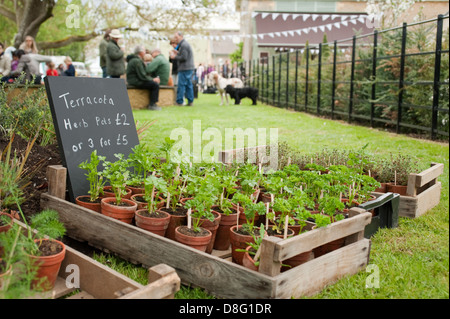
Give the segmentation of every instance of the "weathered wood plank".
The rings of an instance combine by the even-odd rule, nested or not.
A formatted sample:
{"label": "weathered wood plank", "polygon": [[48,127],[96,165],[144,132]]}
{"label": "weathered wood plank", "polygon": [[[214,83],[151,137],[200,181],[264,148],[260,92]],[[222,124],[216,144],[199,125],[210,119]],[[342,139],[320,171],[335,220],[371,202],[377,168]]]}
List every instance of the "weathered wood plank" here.
{"label": "weathered wood plank", "polygon": [[66,255],[60,268],[59,277],[65,280],[68,278],[70,282],[72,280],[70,276],[76,271],[74,267],[75,265],[79,271],[79,279],[80,289],[89,292],[95,299],[113,299],[118,297],[113,294],[116,292],[128,288],[135,290],[143,288],[144,286],[123,275],[100,263],[85,255],[66,245]]}
{"label": "weathered wood plank", "polygon": [[63,199],[65,199],[66,193],[66,187],[67,169],[61,165],[52,165],[47,167],[48,190],[48,193],[53,196]]}
{"label": "weathered wood plank", "polygon": [[41,194],[41,207],[52,208],[59,212],[60,220],[65,224],[68,236],[74,236],[119,254],[135,260],[142,264],[151,266],[163,263],[175,268],[183,283],[189,283],[204,288],[211,293],[219,297],[228,298],[274,298],[273,291],[275,279],[262,274],[255,277],[251,270],[244,267],[197,250],[164,237],[159,236],[144,230],[97,213],[74,204],[46,194]]}
{"label": "weathered wood plank", "polygon": [[276,288],[276,292],[277,298],[297,298],[312,295],[323,290],[326,286],[330,285],[345,276],[352,275],[365,268],[367,265],[370,252],[370,240],[363,239],[359,241],[334,251],[284,272],[279,275],[279,283]]}
{"label": "weathered wood plank", "polygon": [[444,164],[438,163],[432,163],[430,168],[416,175],[415,187],[421,187],[425,185],[431,181],[436,179],[437,178],[443,173],[444,169]]}
{"label": "weathered wood plank", "polygon": [[173,296],[180,288],[180,279],[177,274],[173,268],[171,268],[171,271],[165,274],[156,280],[150,283],[144,287],[138,290],[136,290],[121,297],[118,299],[160,299],[173,297]]}
{"label": "weathered wood plank", "polygon": [[320,228],[289,238],[278,243],[274,253],[274,261],[282,261],[304,252],[309,251],[317,247],[337,239],[349,236],[358,233],[363,232],[366,225],[370,223],[372,217],[371,213],[363,211],[364,213],[331,224],[326,227]]}

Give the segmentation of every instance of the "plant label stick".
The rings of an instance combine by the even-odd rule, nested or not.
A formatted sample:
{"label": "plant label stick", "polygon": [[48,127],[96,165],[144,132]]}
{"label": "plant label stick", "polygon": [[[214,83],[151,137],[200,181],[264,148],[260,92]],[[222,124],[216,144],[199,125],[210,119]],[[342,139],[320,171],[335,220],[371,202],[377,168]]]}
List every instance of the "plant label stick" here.
{"label": "plant label stick", "polygon": [[170,192],[167,193],[167,198],[166,209],[169,209],[170,199]]}
{"label": "plant label stick", "polygon": [[237,215],[236,213],[237,217],[237,225],[239,225],[239,213],[240,215],[239,203],[237,203]]}
{"label": "plant label stick", "polygon": [[284,232],[284,237],[282,238],[286,239],[287,238],[288,224],[289,219],[289,215],[286,215],[285,221]]}
{"label": "plant label stick", "polygon": [[268,228],[268,223],[269,217],[268,219],[269,209],[269,203],[266,203],[266,224],[265,226],[267,230]]}
{"label": "plant label stick", "polygon": [[191,228],[191,208],[189,208],[187,214],[187,225],[190,230]]}

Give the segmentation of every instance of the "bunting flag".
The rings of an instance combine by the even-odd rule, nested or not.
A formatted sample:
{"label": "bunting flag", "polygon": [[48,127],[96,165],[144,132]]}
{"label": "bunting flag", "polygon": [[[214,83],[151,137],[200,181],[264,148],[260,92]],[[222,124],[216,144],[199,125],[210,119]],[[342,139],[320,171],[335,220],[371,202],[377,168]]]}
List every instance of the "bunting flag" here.
{"label": "bunting flag", "polygon": [[[286,37],[305,34],[312,32],[316,33],[320,30],[321,32],[330,31],[334,28],[340,29],[342,25],[346,27],[351,23],[355,26],[358,22],[364,24],[368,16],[364,14],[345,15],[333,14],[316,14],[286,13],[256,12],[252,12],[250,17],[255,18],[259,16],[263,19],[270,18],[274,20],[280,17],[285,22],[289,17],[294,20],[300,17],[302,18],[303,22],[309,19],[313,21],[320,21],[324,22],[329,20],[329,23],[325,23],[320,25],[291,30],[277,31],[267,33],[222,35],[186,35],[186,38],[222,41],[229,39],[234,40],[237,38],[244,38],[263,39],[268,36],[272,38],[279,37]],[[140,28],[139,31],[141,37],[145,37],[146,39],[168,41],[168,37],[155,34],[144,28]]]}

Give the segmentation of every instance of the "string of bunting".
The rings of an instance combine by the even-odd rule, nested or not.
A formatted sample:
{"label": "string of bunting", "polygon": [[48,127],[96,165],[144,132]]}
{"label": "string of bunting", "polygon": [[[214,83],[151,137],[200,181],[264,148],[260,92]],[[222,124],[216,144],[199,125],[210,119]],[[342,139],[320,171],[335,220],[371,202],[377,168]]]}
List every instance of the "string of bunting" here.
{"label": "string of bunting", "polygon": [[[285,22],[290,16],[293,20],[301,18],[304,23],[309,19],[313,21],[320,19],[324,22],[329,21],[328,23],[316,26],[312,26],[298,29],[266,33],[222,35],[191,35],[187,34],[185,37],[189,39],[195,39],[214,40],[218,41],[223,40],[239,38],[246,38],[263,39],[266,37],[276,38],[274,37],[285,37],[306,34],[313,32],[325,32],[326,30],[331,31],[334,27],[339,29],[343,26],[346,27],[352,24],[357,25],[358,23],[365,24],[368,16],[363,14],[348,15],[330,14],[304,14],[257,12],[252,12],[252,18],[259,16],[263,19],[270,18],[274,20],[281,16]],[[145,32],[146,39],[168,41],[169,37],[156,34],[155,35]],[[140,28],[139,32],[144,33]]]}

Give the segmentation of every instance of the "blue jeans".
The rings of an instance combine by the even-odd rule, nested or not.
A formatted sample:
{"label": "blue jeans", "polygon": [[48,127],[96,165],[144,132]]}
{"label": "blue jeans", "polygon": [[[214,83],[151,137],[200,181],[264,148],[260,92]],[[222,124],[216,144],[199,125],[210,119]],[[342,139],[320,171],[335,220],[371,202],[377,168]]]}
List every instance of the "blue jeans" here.
{"label": "blue jeans", "polygon": [[188,103],[192,103],[194,99],[194,92],[193,88],[192,79],[193,70],[187,70],[185,71],[178,71],[178,82],[177,95],[176,102],[179,104],[183,104],[184,98],[185,96],[188,101]]}

